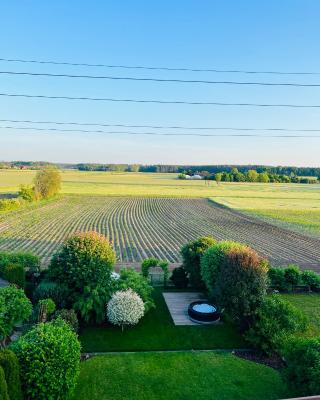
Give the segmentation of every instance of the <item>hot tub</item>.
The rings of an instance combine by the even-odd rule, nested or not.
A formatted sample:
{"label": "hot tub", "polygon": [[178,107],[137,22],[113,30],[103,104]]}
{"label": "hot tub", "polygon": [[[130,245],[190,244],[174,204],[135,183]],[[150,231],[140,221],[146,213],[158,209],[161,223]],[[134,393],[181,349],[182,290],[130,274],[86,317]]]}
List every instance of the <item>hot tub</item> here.
{"label": "hot tub", "polygon": [[202,300],[204,301],[196,301],[191,303],[188,308],[188,314],[191,320],[195,322],[202,323],[211,323],[219,320],[221,315],[221,312],[217,306],[207,301]]}

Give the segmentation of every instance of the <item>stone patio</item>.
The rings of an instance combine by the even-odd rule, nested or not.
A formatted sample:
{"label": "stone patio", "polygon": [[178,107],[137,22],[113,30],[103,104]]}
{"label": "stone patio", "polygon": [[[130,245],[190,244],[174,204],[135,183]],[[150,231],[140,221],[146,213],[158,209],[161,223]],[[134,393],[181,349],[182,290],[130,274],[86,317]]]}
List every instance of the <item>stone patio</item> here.
{"label": "stone patio", "polygon": [[199,326],[199,324],[190,320],[187,311],[189,304],[194,301],[200,300],[205,300],[202,293],[198,292],[163,292],[163,295],[172,318],[175,325],[192,325]]}

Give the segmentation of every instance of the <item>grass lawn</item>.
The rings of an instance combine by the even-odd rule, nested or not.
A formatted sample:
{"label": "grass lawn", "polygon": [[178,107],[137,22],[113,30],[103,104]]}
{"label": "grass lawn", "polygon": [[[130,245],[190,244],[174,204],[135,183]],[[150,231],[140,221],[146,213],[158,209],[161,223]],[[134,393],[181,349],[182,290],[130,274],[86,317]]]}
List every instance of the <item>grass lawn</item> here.
{"label": "grass lawn", "polygon": [[287,398],[292,396],[283,382],[278,372],[268,367],[237,358],[231,354],[210,352],[206,353],[193,352],[191,353],[159,353],[119,354],[100,356],[95,357],[81,364],[81,371],[78,383],[73,399],[82,400],[102,400],[111,399],[150,400],[154,399],[177,400],[201,399],[238,400],[267,400]]}
{"label": "grass lawn", "polygon": [[231,325],[225,324],[214,326],[175,326],[173,323],[160,289],[156,289],[154,294],[156,303],[156,309],[151,310],[134,328],[128,328],[122,333],[120,328],[109,325],[84,327],[80,333],[80,340],[82,344],[84,352],[126,351],[167,350],[208,349],[222,349],[241,348],[248,347],[240,336]]}
{"label": "grass lawn", "polygon": [[311,327],[311,334],[316,335],[320,335],[320,294],[316,294],[312,293],[313,294],[282,294],[281,296],[303,311],[308,317],[310,321]]}

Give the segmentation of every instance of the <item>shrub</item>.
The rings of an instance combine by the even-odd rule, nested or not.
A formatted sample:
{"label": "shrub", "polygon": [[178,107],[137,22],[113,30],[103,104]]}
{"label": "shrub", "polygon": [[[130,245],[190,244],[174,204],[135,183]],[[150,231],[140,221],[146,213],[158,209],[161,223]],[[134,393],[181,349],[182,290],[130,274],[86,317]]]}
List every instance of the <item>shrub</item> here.
{"label": "shrub", "polygon": [[182,265],[189,275],[190,284],[196,288],[203,288],[204,284],[202,279],[200,265],[200,259],[204,252],[209,248],[216,244],[216,240],[212,237],[200,237],[199,239],[191,241],[182,247],[181,252],[183,263]]}
{"label": "shrub", "polygon": [[32,306],[30,300],[26,296],[23,290],[17,288],[13,286],[8,287],[0,288],[0,340],[3,344],[6,339],[12,332],[15,325],[19,322],[27,320],[30,316],[32,312]]}
{"label": "shrub", "polygon": [[291,285],[291,289],[293,290],[294,286],[298,285],[300,280],[300,270],[298,266],[292,264],[285,268],[284,276],[285,280],[288,285]]}
{"label": "shrub", "polygon": [[68,290],[64,285],[54,282],[46,281],[42,281],[36,288],[33,294],[33,300],[36,304],[40,300],[50,298],[52,299],[58,308],[62,308],[66,306],[67,302]]}
{"label": "shrub", "polygon": [[33,186],[21,185],[19,191],[18,196],[24,200],[28,202],[33,202],[35,199],[35,194]]}
{"label": "shrub", "polygon": [[23,266],[19,264],[9,264],[5,266],[3,277],[10,283],[15,284],[21,288],[25,288],[25,271]]}
{"label": "shrub", "polygon": [[301,279],[302,283],[306,285],[311,291],[318,291],[320,288],[320,275],[315,272],[311,270],[306,270],[301,273]]}
{"label": "shrub", "polygon": [[265,297],[265,298],[257,311],[257,314],[251,327],[245,335],[246,339],[255,347],[259,349],[266,354],[270,354],[278,351],[285,337],[291,334],[304,331],[307,326],[307,321],[306,317],[302,312],[287,301],[276,295]]}
{"label": "shrub", "polygon": [[47,299],[39,300],[39,302],[37,306],[38,312],[38,322],[46,322],[49,316],[54,312],[56,308],[55,304],[51,298]]}
{"label": "shrub", "polygon": [[68,399],[75,386],[79,372],[80,356],[80,344],[76,335],[68,325],[60,319],[51,322],[38,324],[31,330],[11,344],[11,348],[17,356],[20,362],[22,387],[27,399],[32,400],[63,399]]}
{"label": "shrub", "polygon": [[[21,387],[20,376],[20,369],[18,360],[16,356],[12,351],[8,349],[3,349],[5,350],[0,351],[0,367],[3,369],[7,386],[8,396],[9,394],[9,399],[14,400],[22,400],[23,398]],[[2,399],[1,394],[0,399]]]}
{"label": "shrub", "polygon": [[49,277],[54,281],[66,286],[68,301],[74,308],[78,310],[83,318],[88,321],[93,320],[100,322],[103,318],[105,314],[105,305],[109,297],[111,281],[111,274],[116,258],[114,250],[110,242],[104,237],[95,232],[89,232],[87,233],[79,233],[67,239],[60,251],[54,256],[49,266]]}
{"label": "shrub", "polygon": [[62,309],[55,312],[54,317],[55,319],[60,318],[66,322],[72,329],[73,331],[77,333],[79,329],[79,324],[78,320],[77,315],[73,309],[67,310],[69,309]]}
{"label": "shrub", "polygon": [[185,269],[181,266],[182,267],[178,267],[173,270],[170,279],[173,283],[175,286],[175,287],[180,289],[185,288],[188,286],[189,280],[188,275]]}
{"label": "shrub", "polygon": [[153,289],[146,278],[131,268],[130,268],[120,270],[120,275],[119,279],[115,280],[113,284],[114,288],[114,291],[124,290],[131,289],[140,296],[144,303],[145,312],[149,311],[150,309],[156,307],[152,295]]}
{"label": "shrub", "polygon": [[270,283],[271,286],[276,289],[280,291],[284,291],[287,290],[287,283],[284,276],[285,270],[284,268],[275,267],[271,267],[268,272],[268,276]]}
{"label": "shrub", "polygon": [[40,273],[40,257],[36,256],[30,252],[0,252],[0,276],[3,276],[4,272],[6,266],[12,264],[18,264],[22,266],[26,270],[28,270],[34,273]]}
{"label": "shrub", "polygon": [[7,384],[5,379],[5,375],[3,370],[1,366],[0,369],[0,399],[3,400],[10,400],[9,397],[7,388]]}
{"label": "shrub", "polygon": [[17,198],[13,198],[11,199],[0,199],[0,212],[2,211],[6,212],[8,211],[12,211],[18,209],[21,205],[23,201]]}
{"label": "shrub", "polygon": [[144,304],[140,296],[134,292],[130,289],[123,291],[118,291],[113,294],[110,300],[107,305],[107,318],[112,324],[121,326],[123,330],[123,327],[129,325],[136,325],[143,316],[144,314]]}
{"label": "shrub", "polygon": [[141,265],[141,269],[142,275],[146,278],[148,278],[149,274],[149,269],[151,268],[155,268],[157,267],[162,269],[163,271],[164,276],[163,277],[164,281],[164,285],[166,285],[168,277],[169,272],[168,267],[168,262],[166,261],[162,261],[158,259],[154,258],[148,258],[143,261]]}
{"label": "shrub", "polygon": [[232,319],[242,330],[247,329],[266,293],[267,283],[267,274],[268,268],[266,260],[262,259],[253,249],[247,248],[245,249],[233,249],[224,256],[223,261],[220,267],[214,287],[214,296],[216,301],[221,307],[225,309],[227,313]]}
{"label": "shrub", "polygon": [[304,396],[317,395],[320,393],[320,337],[314,338],[292,337],[285,341],[282,352],[286,362],[285,376],[288,382],[288,384],[294,388],[296,393]]}
{"label": "shrub", "polygon": [[210,294],[213,295],[214,288],[220,267],[224,259],[225,254],[233,249],[238,250],[244,250],[248,247],[238,242],[226,241],[222,241],[217,243],[213,246],[209,248],[204,252],[200,262],[201,271],[201,275],[204,282]]}

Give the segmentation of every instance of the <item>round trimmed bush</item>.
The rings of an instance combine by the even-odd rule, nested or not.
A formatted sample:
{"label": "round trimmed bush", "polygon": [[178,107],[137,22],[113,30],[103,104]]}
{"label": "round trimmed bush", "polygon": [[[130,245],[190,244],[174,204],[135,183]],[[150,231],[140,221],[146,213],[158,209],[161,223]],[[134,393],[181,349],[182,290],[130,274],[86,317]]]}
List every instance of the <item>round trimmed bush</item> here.
{"label": "round trimmed bush", "polygon": [[75,387],[79,373],[80,361],[80,344],[76,335],[68,325],[60,319],[51,322],[38,324],[31,330],[10,345],[11,348],[17,356],[20,364],[22,388],[26,398],[30,400],[68,399]]}
{"label": "round trimmed bush", "polygon": [[107,317],[110,322],[115,325],[121,326],[123,330],[123,327],[129,325],[136,325],[143,316],[144,314],[144,304],[141,298],[138,294],[134,292],[130,289],[123,291],[118,291],[113,294],[110,300],[107,305]]}
{"label": "round trimmed bush", "polygon": [[185,269],[181,266],[182,267],[178,267],[173,270],[170,279],[173,283],[175,286],[175,287],[180,289],[185,288],[188,286],[189,280],[188,275]]}
{"label": "round trimmed bush", "polygon": [[200,237],[199,239],[191,241],[184,245],[181,250],[181,254],[183,262],[183,267],[189,275],[190,284],[196,288],[203,288],[204,285],[201,274],[200,261],[201,257],[206,250],[216,244],[218,242],[212,237]]}
{"label": "round trimmed bush", "polygon": [[[8,395],[10,399],[15,400],[22,400],[23,396],[21,388],[20,375],[20,369],[18,360],[15,354],[11,350],[7,349],[0,350],[0,367],[3,369],[7,386]],[[2,399],[1,394],[0,399]]]}
{"label": "round trimmed bush", "polygon": [[242,330],[246,330],[249,326],[255,314],[258,307],[266,294],[267,285],[268,279],[267,275],[268,267],[267,261],[261,257],[250,247],[245,249],[233,249],[225,254],[221,265],[219,269],[214,287],[214,296],[215,300],[220,307],[225,309],[226,312],[238,326]]}
{"label": "round trimmed bush", "polygon": [[283,347],[282,352],[286,362],[285,374],[288,384],[294,388],[296,394],[301,394],[302,396],[317,395],[320,393],[320,338],[318,337],[311,338],[297,337],[289,337],[286,341]]}
{"label": "round trimmed bush", "polygon": [[253,346],[265,353],[268,354],[279,351],[285,338],[292,334],[305,331],[307,327],[307,319],[303,312],[298,309],[289,302],[283,299],[278,295],[274,295],[263,298],[264,299],[257,311],[254,322],[246,334],[245,337]]}
{"label": "round trimmed bush", "polygon": [[213,296],[214,288],[219,271],[220,268],[224,259],[225,254],[232,250],[244,250],[248,248],[247,246],[237,242],[227,241],[222,241],[217,243],[213,246],[207,249],[203,254],[201,258],[200,264],[201,268],[201,275],[203,280],[210,295]]}

